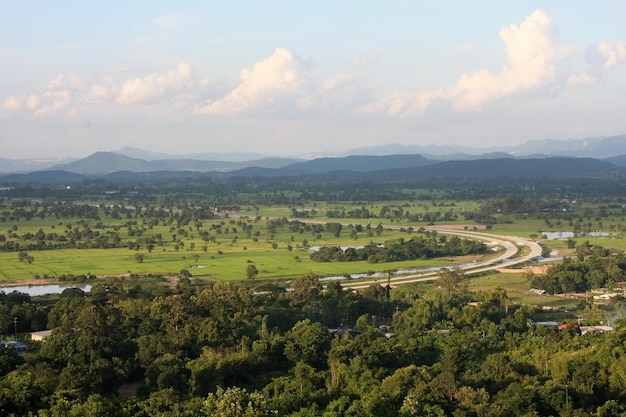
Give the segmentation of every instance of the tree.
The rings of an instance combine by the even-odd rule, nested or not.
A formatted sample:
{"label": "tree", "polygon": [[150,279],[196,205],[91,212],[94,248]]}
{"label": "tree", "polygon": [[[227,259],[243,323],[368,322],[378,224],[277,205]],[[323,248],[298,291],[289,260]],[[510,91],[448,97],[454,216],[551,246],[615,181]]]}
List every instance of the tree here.
{"label": "tree", "polygon": [[249,264],[247,265],[246,274],[248,279],[254,279],[259,273],[259,272],[257,268],[254,264]]}
{"label": "tree", "polygon": [[249,392],[244,388],[235,387],[224,389],[219,387],[216,393],[210,393],[204,402],[203,407],[203,411],[206,416],[219,417],[259,417],[274,416],[279,413],[270,407],[262,393],[255,391]]}
{"label": "tree", "polygon": [[134,258],[138,263],[142,263],[143,262],[145,258],[145,254],[143,253],[137,252],[136,254],[135,252]]}
{"label": "tree", "polygon": [[441,268],[439,272],[439,278],[438,280],[441,287],[445,291],[447,295],[451,296],[455,295],[459,295],[463,293],[467,290],[467,280],[465,275],[463,271],[457,268],[451,269]]}
{"label": "tree", "polygon": [[312,366],[317,367],[323,366],[326,361],[326,353],[330,347],[330,337],[327,328],[320,323],[312,322],[308,318],[295,324],[287,334],[287,340],[284,351],[285,356],[294,363],[301,361]]}
{"label": "tree", "polygon": [[291,294],[291,304],[294,306],[299,306],[310,305],[311,303],[319,300],[323,291],[323,287],[320,283],[317,276],[311,272],[295,279],[293,285],[293,290]]}
{"label": "tree", "polygon": [[21,251],[18,253],[18,257],[19,261],[29,263],[27,264],[32,264],[33,260],[34,262],[34,257],[30,255],[25,251]]}

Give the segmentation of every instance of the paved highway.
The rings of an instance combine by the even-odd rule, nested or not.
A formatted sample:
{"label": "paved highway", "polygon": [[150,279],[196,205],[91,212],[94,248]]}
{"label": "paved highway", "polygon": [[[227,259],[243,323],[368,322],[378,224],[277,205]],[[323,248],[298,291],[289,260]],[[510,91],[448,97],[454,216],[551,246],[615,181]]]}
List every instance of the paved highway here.
{"label": "paved highway", "polygon": [[[528,262],[533,258],[541,256],[542,250],[541,246],[537,243],[533,241],[514,236],[505,236],[473,231],[464,231],[433,227],[429,227],[425,230],[435,231],[440,234],[453,235],[465,238],[480,240],[491,245],[497,245],[504,248],[503,253],[490,261],[467,265],[460,268],[466,275],[499,269],[504,265],[508,267],[521,263]],[[393,277],[390,280],[391,285],[394,286],[416,282],[434,280],[438,278],[438,271]],[[342,281],[341,283],[344,288],[360,289],[365,288],[374,283],[381,283],[382,280],[369,280],[365,281],[352,282]],[[383,226],[386,228],[399,229],[401,226]]]}
{"label": "paved highway", "polygon": [[[534,258],[541,257],[542,249],[538,242],[515,236],[507,236],[475,231],[449,229],[444,227],[428,226],[425,230],[434,231],[440,234],[459,236],[464,238],[480,240],[490,245],[496,245],[505,249],[501,254],[495,258],[488,261],[467,265],[460,268],[467,275],[496,270],[504,266],[508,267],[529,261]],[[438,271],[391,277],[390,282],[392,286],[438,279]],[[387,279],[361,280],[353,282],[342,280],[341,284],[343,288],[361,289],[366,288],[373,283],[386,283]],[[295,219],[303,223],[327,224],[330,220],[317,220]],[[398,230],[410,226],[382,225],[386,229]],[[354,222],[340,223],[344,226],[359,224]],[[229,216],[233,218],[239,218],[243,216]]]}

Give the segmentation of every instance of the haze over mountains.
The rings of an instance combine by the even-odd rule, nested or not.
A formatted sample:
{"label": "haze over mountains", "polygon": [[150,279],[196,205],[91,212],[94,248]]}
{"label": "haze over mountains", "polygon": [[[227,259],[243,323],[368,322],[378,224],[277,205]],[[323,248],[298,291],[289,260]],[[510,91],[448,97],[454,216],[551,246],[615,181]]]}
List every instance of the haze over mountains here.
{"label": "haze over mountains", "polygon": [[[530,141],[518,146],[481,149],[467,147],[430,145],[426,146],[392,144],[317,155],[304,155],[297,157],[284,157],[266,156],[254,153],[206,153],[179,155],[163,154],[129,147],[113,152],[97,152],[83,159],[61,161],[36,159],[30,160],[18,160],[0,159],[0,173],[6,174],[34,172],[44,170],[52,170],[91,176],[100,176],[120,172],[178,172],[185,171],[205,173],[219,173],[244,176],[311,175],[340,171],[346,171],[358,173],[384,170],[413,169],[432,166],[428,171],[433,175],[439,171],[434,166],[446,167],[445,161],[509,160],[508,168],[521,165],[510,160],[537,160],[552,158],[562,162],[574,158],[569,164],[580,172],[602,172],[626,166],[626,135],[569,140],[542,140]],[[455,169],[467,170],[467,175],[472,175],[473,165],[454,163]],[[548,173],[552,171],[535,166],[536,171]],[[493,161],[491,169],[497,171],[500,164]],[[566,169],[562,163],[555,164],[553,159],[552,165]],[[592,163],[588,158],[599,161]]]}

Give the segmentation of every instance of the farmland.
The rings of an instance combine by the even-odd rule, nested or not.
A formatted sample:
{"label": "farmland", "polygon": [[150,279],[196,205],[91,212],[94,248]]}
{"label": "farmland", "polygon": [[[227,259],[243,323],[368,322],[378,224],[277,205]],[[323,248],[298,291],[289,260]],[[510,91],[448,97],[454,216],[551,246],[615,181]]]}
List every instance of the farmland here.
{"label": "farmland", "polygon": [[[443,415],[514,415],[521,409],[549,415],[566,414],[571,407],[588,410],[612,407],[624,390],[616,382],[622,373],[620,362],[596,347],[601,339],[613,353],[621,345],[622,329],[605,336],[579,336],[574,325],[620,324],[622,297],[595,302],[594,294],[605,294],[626,279],[624,212],[619,196],[573,201],[564,198],[505,195],[466,199],[452,197],[459,189],[418,190],[358,191],[369,198],[337,199],[355,191],[304,193],[299,183],[280,191],[241,192],[234,190],[201,193],[202,185],[126,186],[128,191],[111,193],[90,183],[87,190],[13,188],[0,198],[0,284],[89,283],[90,292],[68,287],[61,294],[31,297],[20,292],[0,291],[0,326],[7,339],[21,339],[30,331],[54,329],[43,342],[28,342],[30,351],[22,356],[6,349],[5,371],[0,371],[6,394],[0,403],[16,415],[48,409],[59,415],[88,415],[87,407],[106,407],[114,415],[215,415],[224,403],[243,402],[258,415],[382,415],[382,408],[395,415]],[[589,400],[586,369],[594,370],[596,389],[608,395]],[[513,393],[521,383],[535,398],[521,405]],[[562,398],[555,387],[564,379],[571,380],[571,398]],[[571,236],[555,240],[547,239],[547,232],[571,232]],[[536,323],[565,323],[562,331]],[[61,393],[74,392],[71,403],[59,400]],[[604,362],[610,376],[595,372]],[[452,394],[445,397],[433,395],[444,388]],[[35,381],[30,387],[14,382],[27,380]],[[589,366],[577,362],[583,353]]]}

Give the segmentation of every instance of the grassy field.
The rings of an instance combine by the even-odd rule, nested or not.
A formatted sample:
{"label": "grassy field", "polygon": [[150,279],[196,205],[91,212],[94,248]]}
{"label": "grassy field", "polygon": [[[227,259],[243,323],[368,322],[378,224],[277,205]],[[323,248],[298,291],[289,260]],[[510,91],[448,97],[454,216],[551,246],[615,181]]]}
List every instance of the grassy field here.
{"label": "grassy field", "polygon": [[[374,234],[370,237],[365,230],[350,236],[353,227],[345,226],[339,237],[335,237],[329,232],[301,233],[282,228],[270,234],[265,217],[260,221],[242,220],[253,225],[253,232],[249,235],[232,219],[203,220],[201,228],[188,226],[172,230],[172,226],[159,225],[148,227],[142,226],[141,218],[129,220],[136,223],[131,229],[142,229],[141,238],[160,236],[163,242],[150,251],[143,245],[136,249],[121,248],[99,249],[78,249],[74,248],[33,251],[28,252],[35,260],[31,263],[20,261],[17,252],[0,252],[0,281],[10,281],[87,274],[101,275],[140,274],[177,274],[183,269],[187,269],[192,275],[221,280],[245,280],[247,264],[254,263],[259,271],[257,279],[271,278],[275,279],[290,278],[312,272],[320,276],[354,274],[383,271],[391,269],[436,267],[465,262],[464,259],[440,259],[371,264],[365,262],[327,263],[314,262],[310,260],[308,246],[360,246],[371,242],[384,243],[387,239],[410,238],[409,233],[396,230],[384,230],[381,235]],[[39,218],[17,222],[8,228],[19,236],[36,233],[41,228],[45,233],[54,232],[65,235],[69,229],[81,229],[98,222],[75,219],[63,221]],[[105,234],[117,228],[117,233],[122,241],[135,239],[127,225],[129,219],[102,219],[98,233]],[[274,208],[275,217],[286,217],[290,212],[284,208]],[[200,230],[210,231],[211,241],[203,241],[200,237]],[[135,257],[138,252],[144,256],[141,263]],[[220,225],[220,233],[212,227]],[[321,218],[322,223],[333,220]],[[368,222],[354,221],[355,224]]]}
{"label": "grassy field", "polygon": [[[51,217],[13,220],[7,219],[0,223],[0,234],[22,243],[19,236],[37,233],[40,229],[46,233],[67,234],[69,229],[80,230],[89,227],[103,234],[115,231],[123,241],[159,236],[161,241],[150,252],[144,243],[137,248],[43,250],[29,253],[35,260],[31,263],[20,261],[16,252],[0,252],[0,281],[10,281],[83,274],[114,275],[133,273],[142,274],[177,274],[183,269],[189,270],[193,276],[224,280],[245,280],[247,264],[253,263],[259,271],[257,279],[277,279],[290,278],[310,272],[322,276],[377,272],[391,269],[436,267],[464,262],[459,259],[444,259],[376,264],[361,262],[339,263],[319,263],[310,261],[307,246],[356,246],[371,243],[383,243],[388,239],[410,238],[409,233],[396,230],[384,230],[380,236],[364,230],[351,236],[352,227],[344,226],[339,238],[328,232],[315,233],[290,231],[288,227],[277,229],[273,234],[268,231],[267,218],[286,218],[293,221],[292,207],[282,206],[244,207],[238,214],[243,222],[253,227],[249,234],[233,219],[201,220],[201,227],[193,223],[182,227],[174,226],[163,221],[155,225],[135,214],[124,218],[103,217],[100,221],[76,218],[62,219]],[[332,222],[376,227],[379,223],[417,229],[427,224],[398,219],[338,219],[325,217],[327,212],[337,210],[346,212],[363,208],[377,216],[383,211],[400,210],[411,213],[451,212],[460,220],[435,223],[439,226],[449,224],[471,229],[484,226],[464,221],[461,213],[476,210],[480,203],[473,201],[442,201],[405,201],[366,203],[315,203],[294,208],[299,211],[316,213],[314,220],[321,223]],[[541,219],[515,218],[511,222],[494,224],[489,233],[530,237],[540,237],[542,231],[572,231],[567,222],[554,219]],[[616,213],[600,221],[592,217],[583,219],[611,234],[607,237],[575,237],[576,242],[588,241],[593,244],[626,250],[626,241],[619,225],[624,217]],[[561,256],[574,253],[564,240],[551,240],[544,243]],[[211,238],[208,242],[201,239],[201,231],[208,231]],[[504,283],[509,288],[513,281],[507,276]],[[137,262],[136,253],[143,254],[143,262]],[[597,212],[601,206],[591,206],[586,208]],[[14,232],[18,238],[10,237]],[[140,232],[139,237],[132,232]]]}

